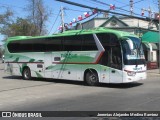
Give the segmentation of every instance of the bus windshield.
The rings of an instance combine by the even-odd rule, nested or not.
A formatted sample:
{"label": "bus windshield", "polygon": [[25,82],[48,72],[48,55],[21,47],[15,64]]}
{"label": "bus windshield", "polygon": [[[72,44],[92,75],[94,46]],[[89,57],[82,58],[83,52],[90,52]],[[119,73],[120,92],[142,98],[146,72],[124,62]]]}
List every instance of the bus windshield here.
{"label": "bus windshield", "polygon": [[126,65],[132,65],[136,64],[136,65],[140,64],[144,64],[145,62],[145,60],[143,50],[140,39],[139,39],[135,37],[125,37],[124,39],[123,37],[122,43],[121,41],[123,52],[123,57],[125,66]]}

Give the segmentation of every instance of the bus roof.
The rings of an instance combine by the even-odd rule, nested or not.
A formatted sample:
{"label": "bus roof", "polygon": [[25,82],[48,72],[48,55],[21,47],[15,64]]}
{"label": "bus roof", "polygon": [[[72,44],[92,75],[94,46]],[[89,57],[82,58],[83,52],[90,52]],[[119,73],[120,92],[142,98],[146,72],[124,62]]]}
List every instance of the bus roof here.
{"label": "bus roof", "polygon": [[6,40],[9,42],[9,41],[22,40],[41,38],[46,38],[62,36],[78,35],[88,34],[99,33],[112,33],[116,35],[118,37],[129,36],[138,37],[135,35],[127,32],[121,31],[111,29],[103,28],[105,27],[100,27],[98,28],[89,29],[77,30],[72,30],[66,31],[62,33],[52,34],[54,35],[42,36],[33,36],[35,37],[29,36],[18,36],[10,37]]}

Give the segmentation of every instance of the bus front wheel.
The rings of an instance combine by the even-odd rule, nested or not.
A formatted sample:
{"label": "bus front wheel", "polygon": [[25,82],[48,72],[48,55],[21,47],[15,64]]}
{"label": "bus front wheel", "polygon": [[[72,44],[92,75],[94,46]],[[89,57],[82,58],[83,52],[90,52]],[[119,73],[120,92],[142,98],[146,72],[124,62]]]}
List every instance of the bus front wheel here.
{"label": "bus front wheel", "polygon": [[87,71],[87,73],[85,75],[85,80],[87,84],[87,85],[92,86],[97,86],[99,84],[99,80],[98,77],[97,72],[93,71],[89,70],[91,71]]}
{"label": "bus front wheel", "polygon": [[22,75],[22,76],[24,80],[28,80],[31,79],[31,73],[29,68],[27,67],[25,68],[24,69]]}

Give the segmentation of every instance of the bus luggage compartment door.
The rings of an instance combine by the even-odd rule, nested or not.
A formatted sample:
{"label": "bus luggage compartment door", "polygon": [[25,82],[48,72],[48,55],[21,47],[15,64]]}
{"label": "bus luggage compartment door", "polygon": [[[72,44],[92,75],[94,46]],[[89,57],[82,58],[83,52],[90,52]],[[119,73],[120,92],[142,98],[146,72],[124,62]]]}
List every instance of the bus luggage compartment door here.
{"label": "bus luggage compartment door", "polygon": [[52,52],[46,52],[44,55],[44,65],[45,67],[44,68],[45,78],[52,78],[52,69],[50,69],[52,65]]}

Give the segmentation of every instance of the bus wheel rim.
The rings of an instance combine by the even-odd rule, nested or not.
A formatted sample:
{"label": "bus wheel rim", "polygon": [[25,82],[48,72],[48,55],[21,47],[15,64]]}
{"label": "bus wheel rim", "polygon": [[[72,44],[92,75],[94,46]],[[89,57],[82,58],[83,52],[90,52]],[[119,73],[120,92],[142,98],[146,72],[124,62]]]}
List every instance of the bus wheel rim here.
{"label": "bus wheel rim", "polygon": [[26,70],[24,76],[25,74],[25,78],[29,78],[29,74],[30,74],[28,69]]}
{"label": "bus wheel rim", "polygon": [[92,82],[96,82],[97,80],[95,75],[91,75],[89,78],[90,81]]}

